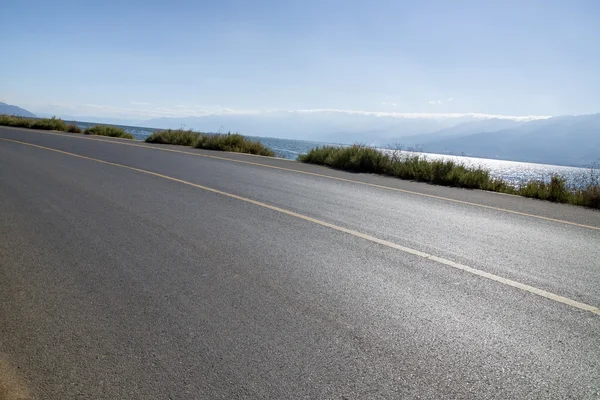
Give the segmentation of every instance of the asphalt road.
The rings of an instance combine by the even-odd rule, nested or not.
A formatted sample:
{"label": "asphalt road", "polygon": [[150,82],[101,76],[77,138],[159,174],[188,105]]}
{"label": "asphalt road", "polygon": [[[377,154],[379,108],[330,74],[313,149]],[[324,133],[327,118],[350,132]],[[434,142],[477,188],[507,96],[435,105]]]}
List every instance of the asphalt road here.
{"label": "asphalt road", "polygon": [[367,175],[358,175],[282,160],[85,136],[0,128],[0,396],[48,399],[213,399],[220,398],[321,399],[600,398],[600,309],[600,237],[600,212],[493,193],[446,188]]}

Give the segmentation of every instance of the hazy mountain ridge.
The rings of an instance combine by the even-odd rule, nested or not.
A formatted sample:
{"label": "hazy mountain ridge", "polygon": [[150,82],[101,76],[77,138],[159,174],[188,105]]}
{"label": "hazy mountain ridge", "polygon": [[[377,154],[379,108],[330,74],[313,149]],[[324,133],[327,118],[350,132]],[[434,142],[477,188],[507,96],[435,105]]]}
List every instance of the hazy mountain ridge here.
{"label": "hazy mountain ridge", "polygon": [[527,122],[511,129],[505,129],[494,132],[481,133],[437,140],[423,146],[423,151],[447,154],[462,154],[488,158],[508,159],[532,162],[585,166],[600,161],[600,114],[578,116],[565,116]]}
{"label": "hazy mountain ridge", "polygon": [[27,110],[20,107],[14,105],[10,105],[6,103],[0,102],[0,114],[20,116],[25,117],[36,118],[37,116],[31,112]]}
{"label": "hazy mountain ridge", "polygon": [[441,129],[450,127],[465,120],[453,119],[408,118],[328,112],[310,113],[286,112],[272,112],[263,114],[231,115],[211,115],[195,117],[175,118],[160,118],[143,121],[143,125],[164,129],[181,127],[210,132],[238,132],[252,136],[262,136],[297,139],[317,140],[327,142],[334,142],[350,144],[356,142],[378,145],[386,145],[400,136],[429,133]]}
{"label": "hazy mountain ridge", "polygon": [[412,146],[422,146],[426,144],[440,140],[474,134],[499,131],[500,130],[512,128],[520,126],[527,122],[521,121],[517,121],[506,119],[493,118],[493,119],[470,121],[466,122],[447,128],[442,129],[436,132],[410,136],[401,139],[405,145]]}

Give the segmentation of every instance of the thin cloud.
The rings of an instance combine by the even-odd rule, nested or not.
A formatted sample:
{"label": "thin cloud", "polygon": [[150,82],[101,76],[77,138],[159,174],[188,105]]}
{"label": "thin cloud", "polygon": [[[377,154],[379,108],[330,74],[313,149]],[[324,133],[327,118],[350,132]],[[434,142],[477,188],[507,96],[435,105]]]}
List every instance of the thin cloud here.
{"label": "thin cloud", "polygon": [[453,100],[452,96],[451,98],[450,96],[447,100],[447,102],[452,102]]}
{"label": "thin cloud", "polygon": [[134,118],[146,118],[144,119],[167,117],[175,118],[180,117],[201,117],[213,115],[221,115],[225,116],[240,115],[300,114],[338,114],[409,119],[442,119],[467,117],[481,119],[508,119],[518,121],[526,121],[551,118],[548,116],[514,116],[479,113],[409,113],[337,109],[328,108],[285,110],[278,109],[262,110],[239,110],[221,107],[199,107],[180,105],[169,107],[158,107],[128,108],[94,104],[60,103],[52,103],[48,104],[38,104],[38,110],[60,114],[105,117]]}
{"label": "thin cloud", "polygon": [[130,103],[131,105],[142,106],[150,106],[151,104],[146,102],[142,102],[131,100]]}
{"label": "thin cloud", "polygon": [[459,118],[468,117],[480,119],[490,119],[494,118],[499,119],[508,119],[518,121],[526,121],[551,118],[551,116],[535,116],[531,115],[527,116],[514,116],[479,113],[408,113],[386,112],[365,111],[355,110],[333,109],[306,109],[302,110],[287,111],[289,112],[304,113],[339,113],[353,115],[360,115],[382,117],[404,118],[411,119],[429,119],[452,118]]}
{"label": "thin cloud", "polygon": [[431,105],[437,105],[442,104],[442,101],[440,100],[430,100],[428,103]]}

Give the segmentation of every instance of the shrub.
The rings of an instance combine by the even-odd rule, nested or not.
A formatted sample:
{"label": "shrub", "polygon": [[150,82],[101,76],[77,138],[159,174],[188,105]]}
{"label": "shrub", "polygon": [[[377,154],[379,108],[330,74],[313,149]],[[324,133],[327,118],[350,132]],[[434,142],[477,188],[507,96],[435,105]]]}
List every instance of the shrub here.
{"label": "shrub", "polygon": [[38,119],[34,120],[30,127],[30,128],[35,129],[47,130],[66,131],[67,125],[62,119],[54,117],[48,119]]}
{"label": "shrub", "polygon": [[335,168],[357,172],[373,173],[392,176],[404,179],[409,179],[443,185],[483,189],[481,188],[492,186],[492,180],[488,172],[481,168],[467,167],[450,160],[428,160],[424,157],[419,155],[403,155],[399,152],[395,152],[390,155],[373,148],[362,145],[354,145],[346,147],[324,146],[315,148],[298,157],[299,161],[310,163],[325,165]]}
{"label": "shrub", "polygon": [[518,189],[518,194],[522,196],[544,200],[549,200],[555,202],[567,202],[572,195],[574,194],[566,188],[564,178],[557,176],[553,176],[549,183],[539,180],[527,182],[526,184]]}
{"label": "shrub", "polygon": [[191,146],[204,149],[246,153],[267,156],[275,156],[274,152],[258,141],[253,141],[239,134],[209,134],[180,129],[178,130],[168,130],[156,132],[146,138],[146,142],[179,145]]}
{"label": "shrub", "polygon": [[576,204],[581,205],[592,208],[600,209],[600,185],[590,185],[587,189],[578,191],[576,195],[579,200]]}
{"label": "shrub", "polygon": [[90,128],[85,129],[84,133],[88,135],[99,135],[104,136],[121,138],[130,139],[136,139],[133,135],[125,131],[124,129],[116,127],[104,125],[97,125]]}
{"label": "shrub", "polygon": [[76,125],[72,123],[67,125],[66,132],[75,133],[82,133],[82,129],[80,128]]}
{"label": "shrub", "polygon": [[81,129],[73,124],[66,124],[62,119],[54,117],[41,119],[35,118],[30,118],[18,116],[0,115],[0,125],[35,129],[46,130],[51,130],[81,133]]}
{"label": "shrub", "polygon": [[298,156],[298,160],[302,162],[309,163],[324,165],[328,165],[325,160],[329,157],[329,154],[333,152],[335,148],[332,146],[325,146],[321,147],[317,147],[312,149],[308,152],[306,154],[302,154]]}
{"label": "shrub", "polygon": [[169,129],[164,131],[154,132],[144,140],[147,142],[154,143],[167,144],[189,146],[195,146],[198,142],[200,133],[182,129],[174,130]]}
{"label": "shrub", "polygon": [[0,125],[7,126],[18,127],[29,128],[35,119],[31,118],[27,118],[18,116],[4,115],[0,115]]}
{"label": "shrub", "polygon": [[234,133],[236,134],[227,133],[229,134],[201,134],[195,147],[204,149],[246,153],[273,157],[275,155],[273,151],[258,141],[252,141],[240,134]]}

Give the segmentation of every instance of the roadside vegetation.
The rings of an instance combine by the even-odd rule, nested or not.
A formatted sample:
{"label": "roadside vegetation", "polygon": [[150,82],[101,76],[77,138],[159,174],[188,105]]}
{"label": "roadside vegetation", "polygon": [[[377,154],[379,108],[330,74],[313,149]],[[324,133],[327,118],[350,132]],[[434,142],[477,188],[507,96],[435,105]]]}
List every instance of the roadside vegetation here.
{"label": "roadside vegetation", "polygon": [[73,133],[82,133],[82,129],[76,125],[72,123],[71,124],[67,124],[66,132]]}
{"label": "roadside vegetation", "polygon": [[518,186],[511,185],[501,179],[493,178],[485,168],[464,165],[450,160],[430,160],[426,156],[396,151],[385,153],[370,147],[361,145],[345,146],[325,146],[313,148],[307,153],[299,156],[298,160],[302,162],[323,165],[338,169],[362,173],[371,173],[424,182],[440,185],[492,191],[557,202],[566,203],[600,209],[600,184],[594,169],[590,170],[590,175],[584,188],[568,187],[564,178],[554,175],[548,182],[542,181],[530,181]]}
{"label": "roadside vegetation", "polygon": [[40,118],[42,119],[7,115],[0,115],[0,125],[5,126],[17,127],[33,129],[61,131],[72,133],[83,133],[93,135],[98,135],[130,139],[134,139],[134,136],[122,129],[117,127],[103,125],[99,125],[89,128],[84,131],[79,127],[72,123],[67,123],[61,119],[56,117],[48,118]]}
{"label": "roadside vegetation", "polygon": [[200,139],[200,133],[190,130],[186,130],[180,129],[174,130],[171,129],[167,130],[154,132],[144,140],[150,143],[166,144],[188,146],[195,147]]}
{"label": "roadside vegetation", "polygon": [[85,129],[84,134],[91,135],[98,135],[112,137],[128,139],[136,139],[133,135],[125,131],[124,129],[112,126],[102,125],[97,125],[90,128]]}
{"label": "roadside vegetation", "polygon": [[60,131],[81,133],[81,129],[73,124],[67,124],[61,119],[56,117],[39,119],[37,118],[29,118],[17,116],[5,115],[0,115],[0,125],[7,126],[35,129],[46,130],[55,130]]}
{"label": "roadside vegetation", "polygon": [[209,134],[187,130],[180,129],[172,130],[158,131],[146,138],[146,142],[153,143],[167,144],[189,146],[204,149],[244,153],[274,157],[275,153],[270,149],[258,141],[251,140],[238,133],[216,134]]}
{"label": "roadside vegetation", "polygon": [[515,194],[527,197],[550,201],[554,202],[567,203],[591,208],[600,209],[600,184],[598,180],[597,173],[594,169],[591,169],[586,183],[582,188],[568,187],[564,178],[560,176],[552,176],[549,182],[539,181],[531,181],[515,188]]}

